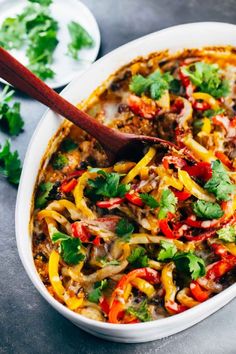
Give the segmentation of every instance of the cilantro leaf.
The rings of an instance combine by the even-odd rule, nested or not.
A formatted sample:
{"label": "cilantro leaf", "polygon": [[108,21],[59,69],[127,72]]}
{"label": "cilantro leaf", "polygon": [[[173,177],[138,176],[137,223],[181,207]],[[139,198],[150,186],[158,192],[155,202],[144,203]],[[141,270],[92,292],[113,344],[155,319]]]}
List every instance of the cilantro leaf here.
{"label": "cilantro leaf", "polygon": [[11,148],[9,140],[7,140],[4,145],[0,151],[0,175],[1,175],[7,178],[7,179],[10,183],[18,185],[21,173],[21,162],[17,151],[11,152],[10,149]]}
{"label": "cilantro leaf", "polygon": [[229,200],[229,194],[230,194],[235,190],[236,186],[232,184],[228,175],[228,174],[220,160],[217,160],[212,162],[212,175],[211,179],[208,180],[204,186],[205,189],[209,192],[214,194],[218,200],[222,201],[223,200]]}
{"label": "cilantro leaf", "polygon": [[228,81],[222,79],[220,74],[218,64],[210,64],[202,62],[198,62],[193,64],[186,68],[182,68],[182,72],[189,77],[193,84],[196,85],[201,92],[205,92],[217,98],[219,98],[227,95],[229,91],[229,85]]}
{"label": "cilantro leaf", "polygon": [[176,209],[177,201],[178,201],[174,194],[169,188],[166,189],[162,191],[161,199],[159,204],[160,208],[158,214],[158,218],[160,219],[162,219],[166,218],[168,212],[173,213],[175,213]]}
{"label": "cilantro leaf", "polygon": [[61,147],[62,151],[67,152],[69,152],[76,149],[78,146],[72,139],[68,138],[62,141],[64,142],[61,143]]}
{"label": "cilantro leaf", "polygon": [[86,257],[80,252],[82,243],[81,242],[79,238],[74,238],[69,236],[69,235],[59,232],[55,232],[52,236],[52,242],[60,242],[60,254],[63,259],[67,264],[72,265],[76,265]]}
{"label": "cilantro leaf", "polygon": [[168,241],[162,240],[160,242],[161,249],[158,255],[158,260],[160,261],[164,261],[170,259],[172,259],[177,252],[177,250],[176,246],[172,243]]}
{"label": "cilantro leaf", "polygon": [[109,261],[105,258],[107,257],[98,257],[95,259],[101,263],[103,267],[110,265],[112,265],[116,266],[120,265],[120,261],[116,260],[116,259]]}
{"label": "cilantro leaf", "polygon": [[28,1],[33,3],[37,3],[43,6],[50,6],[48,5],[52,4],[53,1],[51,0],[28,0]]}
{"label": "cilantro leaf", "polygon": [[68,158],[64,155],[60,153],[58,154],[53,158],[52,165],[55,170],[60,170],[64,168],[68,163]]}
{"label": "cilantro leaf", "polygon": [[220,229],[216,232],[219,238],[220,239],[226,242],[236,242],[236,228],[233,226],[228,225]]}
{"label": "cilantro leaf", "polygon": [[193,253],[191,252],[183,253],[181,252],[174,255],[173,260],[176,266],[176,267],[179,272],[184,272],[189,273],[194,280],[205,275],[205,265],[204,260]]}
{"label": "cilantro leaf", "polygon": [[130,186],[128,185],[123,184],[119,184],[121,176],[117,173],[106,173],[105,171],[101,170],[96,171],[100,176],[96,177],[96,179],[89,179],[88,182],[89,186],[92,187],[92,191],[97,195],[101,195],[107,197],[123,197],[126,192],[130,189]]}
{"label": "cilantro leaf", "polygon": [[148,256],[146,255],[146,251],[144,247],[137,247],[133,249],[130,255],[130,256],[127,257],[128,262],[134,266],[136,268],[143,267],[147,267],[148,265]]}
{"label": "cilantro leaf", "polygon": [[24,121],[22,119],[20,112],[20,102],[15,102],[12,107],[8,103],[12,100],[14,92],[13,90],[9,90],[9,86],[5,86],[0,96],[0,126],[3,131],[5,131],[12,136],[17,135],[21,132],[24,125]]}
{"label": "cilantro leaf", "polygon": [[108,282],[107,279],[105,279],[101,281],[94,284],[94,288],[88,295],[88,300],[95,303],[98,303],[102,295],[102,290],[103,290],[108,286]]}
{"label": "cilantro leaf", "polygon": [[205,201],[203,200],[199,200],[194,203],[193,204],[193,210],[196,215],[200,218],[212,220],[213,219],[217,219],[221,217],[224,213],[219,204]]}
{"label": "cilantro leaf", "polygon": [[0,45],[4,48],[8,50],[21,48],[24,43],[25,39],[25,28],[24,24],[20,19],[19,17],[11,18],[9,17],[4,20],[0,29]]}
{"label": "cilantro leaf", "polygon": [[49,195],[54,185],[53,183],[49,182],[44,182],[39,185],[36,199],[35,204],[36,208],[43,208],[46,204],[49,199]]}
{"label": "cilantro leaf", "polygon": [[153,197],[150,195],[146,193],[141,193],[140,196],[143,202],[147,205],[152,209],[157,208],[159,205],[158,201]]}
{"label": "cilantro leaf", "polygon": [[212,118],[213,117],[217,115],[222,114],[226,111],[224,110],[226,109],[220,108],[216,109],[215,110],[213,109],[205,110],[204,113],[204,117]]}
{"label": "cilantro leaf", "polygon": [[73,59],[77,60],[78,58],[78,51],[85,47],[89,48],[93,46],[94,45],[94,41],[92,37],[90,35],[80,24],[73,21],[72,21],[68,24],[68,28],[71,39],[71,41],[68,45],[68,53]]}
{"label": "cilantro leaf", "polygon": [[138,306],[132,307],[128,307],[126,311],[128,313],[134,316],[140,320],[140,321],[145,322],[150,321],[151,319],[151,318],[148,307],[147,300],[143,300]]}
{"label": "cilantro leaf", "polygon": [[116,227],[115,231],[117,235],[123,239],[128,241],[130,237],[134,230],[134,226],[130,223],[129,223],[127,219],[123,218],[121,219],[120,219],[116,226]]}
{"label": "cilantro leaf", "polygon": [[137,95],[139,96],[144,93],[148,94],[151,98],[156,100],[160,99],[163,94],[169,89],[170,85],[170,84],[173,80],[173,76],[168,72],[164,73],[162,73],[158,70],[146,77],[143,76],[139,74],[132,77],[131,82],[129,86],[129,89]]}

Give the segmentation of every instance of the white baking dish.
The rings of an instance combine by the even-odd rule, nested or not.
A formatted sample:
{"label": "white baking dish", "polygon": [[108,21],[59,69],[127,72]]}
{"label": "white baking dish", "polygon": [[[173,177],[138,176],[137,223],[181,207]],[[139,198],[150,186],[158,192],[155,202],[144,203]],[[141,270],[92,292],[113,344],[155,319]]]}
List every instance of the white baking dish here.
{"label": "white baking dish", "polygon": [[[165,319],[144,323],[128,325],[103,323],[86,318],[73,312],[55,300],[48,292],[41,281],[34,265],[31,248],[31,236],[29,230],[31,199],[41,160],[47,148],[49,142],[60,126],[62,119],[49,110],[44,115],[37,127],[29,145],[25,160],[19,188],[16,209],[16,235],[19,254],[26,271],[35,286],[42,296],[59,312],[79,327],[86,331],[104,339],[129,343],[150,341],[171,335],[190,327],[215,312],[236,296],[236,284],[232,286],[205,302],[185,312]],[[122,66],[128,63],[138,56],[144,56],[152,52],[169,49],[171,53],[187,48],[194,48],[217,45],[231,45],[236,47],[236,26],[222,23],[207,22],[189,24],[172,27],[149,35],[129,43],[113,51],[95,63],[83,74],[72,81],[62,92],[62,96],[75,104],[89,96],[97,86],[103,82],[113,73]]]}

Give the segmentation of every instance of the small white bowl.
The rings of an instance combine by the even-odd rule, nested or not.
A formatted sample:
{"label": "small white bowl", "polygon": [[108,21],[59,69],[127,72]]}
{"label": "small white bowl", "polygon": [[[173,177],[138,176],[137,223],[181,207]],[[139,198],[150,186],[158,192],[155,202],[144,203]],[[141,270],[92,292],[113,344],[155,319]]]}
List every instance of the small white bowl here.
{"label": "small white bowl", "polygon": [[[130,343],[145,342],[165,337],[181,331],[193,325],[207,317],[219,309],[236,296],[236,284],[231,286],[219,294],[199,305],[180,314],[167,318],[150,322],[130,325],[124,324],[119,325],[100,322],[86,318],[73,312],[55,300],[48,292],[41,281],[34,265],[31,247],[31,236],[29,230],[30,212],[32,195],[41,160],[47,148],[49,141],[57,131],[62,121],[61,117],[49,110],[44,115],[33,135],[26,154],[18,194],[16,209],[16,237],[19,254],[26,271],[34,285],[43,297],[60,313],[82,329],[96,336],[113,341]],[[75,78],[62,92],[62,96],[75,104],[88,97],[90,93],[120,67],[130,62],[136,57],[146,55],[152,52],[169,49],[171,53],[187,48],[198,48],[206,46],[218,46],[231,45],[236,47],[236,25],[213,22],[204,22],[176,26],[151,34],[131,42],[115,50],[99,60],[80,76]]]}

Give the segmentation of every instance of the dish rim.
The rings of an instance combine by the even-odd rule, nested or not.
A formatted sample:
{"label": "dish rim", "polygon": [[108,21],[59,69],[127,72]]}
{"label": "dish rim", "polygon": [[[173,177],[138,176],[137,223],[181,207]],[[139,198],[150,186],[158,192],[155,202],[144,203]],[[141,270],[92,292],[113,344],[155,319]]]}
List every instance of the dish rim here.
{"label": "dish rim", "polygon": [[[23,190],[26,178],[26,173],[29,169],[28,165],[31,152],[31,148],[36,137],[44,121],[49,113],[53,113],[51,110],[47,109],[40,120],[30,140],[25,157],[18,192],[16,204],[15,214],[16,236],[17,246],[20,258],[27,274],[35,287],[47,302],[60,313],[74,323],[79,322],[89,328],[89,327],[113,330],[120,332],[124,330],[127,332],[131,332],[134,328],[140,330],[155,327],[155,328],[167,326],[171,323],[173,326],[177,324],[182,320],[188,323],[188,319],[192,319],[201,309],[204,313],[204,309],[215,308],[222,302],[222,297],[229,299],[224,301],[224,305],[220,306],[220,309],[236,295],[236,283],[232,285],[218,294],[197,306],[179,314],[172,316],[147,322],[131,324],[116,324],[94,320],[74,312],[59,302],[50,295],[40,278],[35,267],[29,265],[24,253],[25,252],[21,244],[21,239],[22,237],[20,231],[21,218],[20,211],[20,200],[24,194]],[[167,28],[141,37],[125,44],[108,53],[93,64],[93,67],[98,66],[105,58],[108,59],[116,55],[118,52],[138,43],[144,41],[148,38],[150,39],[160,33],[171,31],[175,31],[175,29],[186,29],[190,27],[213,26],[231,27],[232,29],[236,30],[236,26],[234,24],[211,21],[206,22],[197,22],[178,25]],[[83,76],[87,75],[91,68],[91,67],[81,74],[76,76],[60,93],[62,96],[67,98],[67,93],[74,82]],[[61,127],[58,124],[58,129]],[[233,291],[234,295],[232,296]]]}

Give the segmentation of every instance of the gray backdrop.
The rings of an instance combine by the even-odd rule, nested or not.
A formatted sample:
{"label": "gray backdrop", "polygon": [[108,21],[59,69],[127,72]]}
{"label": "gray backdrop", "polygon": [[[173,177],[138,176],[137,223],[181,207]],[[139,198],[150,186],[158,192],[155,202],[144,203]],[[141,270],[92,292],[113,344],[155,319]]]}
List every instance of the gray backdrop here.
{"label": "gray backdrop", "polygon": [[[145,344],[120,344],[103,341],[83,332],[61,316],[47,304],[34,288],[27,276],[21,264],[16,247],[14,227],[14,209],[17,190],[1,179],[0,184],[0,304],[0,353],[20,353],[24,354],[41,353],[97,353],[128,353],[163,353],[185,354],[191,353],[201,354],[236,353],[236,330],[236,300],[233,301],[215,314],[197,325],[179,334],[157,341]],[[99,56],[101,56],[115,48],[131,40],[154,31],[176,24],[198,21],[222,21],[236,23],[236,0],[190,0],[186,1],[182,0],[84,0],[96,17],[101,31],[102,45]],[[13,146],[18,149],[23,159],[30,138],[42,114],[45,110],[45,107],[18,93],[17,97],[22,103],[22,110],[25,122],[25,132],[16,139],[13,139]],[[6,136],[0,134],[0,143],[4,140]]]}

